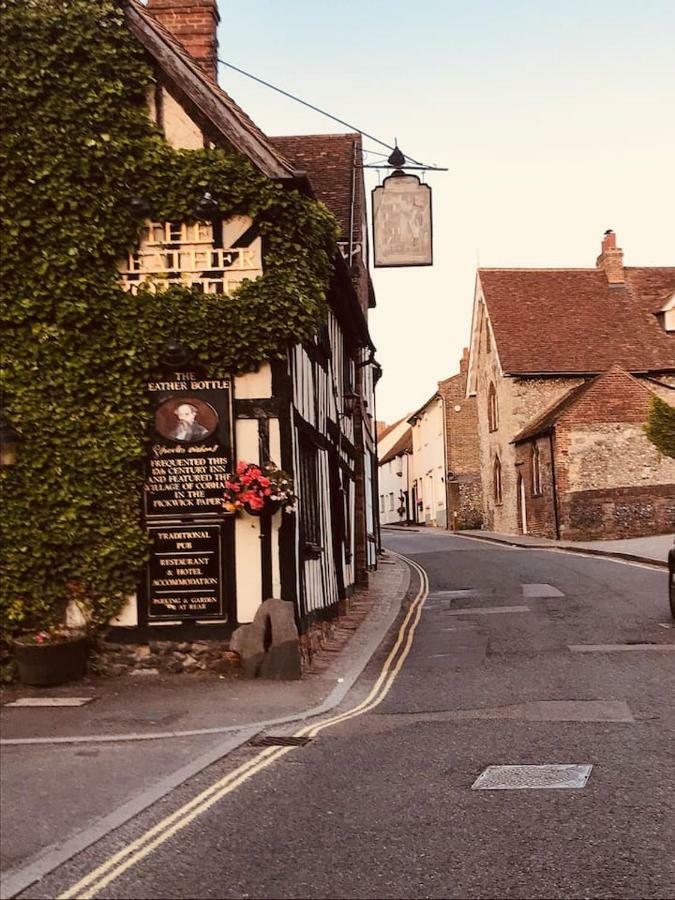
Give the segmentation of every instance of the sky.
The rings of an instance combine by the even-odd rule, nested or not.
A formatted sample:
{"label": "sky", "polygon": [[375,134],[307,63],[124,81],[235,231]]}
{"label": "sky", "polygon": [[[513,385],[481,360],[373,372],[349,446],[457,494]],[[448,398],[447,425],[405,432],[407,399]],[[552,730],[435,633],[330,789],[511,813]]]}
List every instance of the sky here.
{"label": "sky", "polygon": [[[433,189],[434,266],[372,270],[378,307],[370,312],[370,328],[384,374],[378,386],[377,419],[391,422],[421,406],[434,392],[438,381],[456,373],[463,348],[469,342],[476,267],[587,267],[595,264],[604,230],[613,228],[628,265],[675,265],[675,2],[671,0],[615,0],[611,2],[496,0],[420,0],[415,4],[365,0],[326,4],[310,0],[250,0],[244,5],[221,0],[220,57],[298,96],[390,144],[396,137],[404,154],[450,170],[424,176]],[[341,132],[349,130],[221,65],[218,81],[268,135]],[[378,172],[366,170],[367,192],[377,184]],[[365,138],[363,146],[380,153],[385,149]],[[382,158],[368,155],[367,164]]]}

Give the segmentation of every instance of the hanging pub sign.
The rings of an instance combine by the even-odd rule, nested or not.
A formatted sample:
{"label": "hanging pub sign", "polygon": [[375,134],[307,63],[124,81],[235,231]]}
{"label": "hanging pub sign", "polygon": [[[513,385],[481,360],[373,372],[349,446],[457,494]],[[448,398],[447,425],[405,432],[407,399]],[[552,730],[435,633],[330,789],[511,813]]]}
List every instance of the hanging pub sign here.
{"label": "hanging pub sign", "polygon": [[372,191],[374,262],[374,267],[432,266],[432,230],[431,187],[421,183],[418,177],[397,170]]}

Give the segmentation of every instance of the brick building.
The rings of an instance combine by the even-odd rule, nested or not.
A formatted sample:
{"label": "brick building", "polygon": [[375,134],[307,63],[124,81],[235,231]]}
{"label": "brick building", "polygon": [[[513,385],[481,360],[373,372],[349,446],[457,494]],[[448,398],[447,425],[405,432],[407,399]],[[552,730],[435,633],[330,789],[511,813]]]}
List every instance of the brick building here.
{"label": "brick building", "polygon": [[675,267],[626,267],[612,231],[606,233],[594,269],[481,269],[477,272],[467,393],[476,398],[485,525],[495,531],[580,539],[636,536],[666,532],[675,527],[675,462],[658,454],[643,432],[650,397],[655,394],[675,407],[675,325],[671,312],[675,295]]}
{"label": "brick building", "polygon": [[465,347],[460,364],[460,372],[438,383],[438,391],[443,403],[445,425],[446,461],[447,520],[449,528],[460,529],[480,528],[483,520],[477,409],[476,397],[467,397],[467,383],[469,352]]}

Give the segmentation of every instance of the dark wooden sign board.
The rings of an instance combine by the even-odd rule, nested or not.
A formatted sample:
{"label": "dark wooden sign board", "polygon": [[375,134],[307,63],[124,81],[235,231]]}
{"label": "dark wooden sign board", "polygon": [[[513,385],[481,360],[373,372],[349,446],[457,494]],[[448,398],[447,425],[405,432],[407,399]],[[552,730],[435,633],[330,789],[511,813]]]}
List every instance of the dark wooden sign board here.
{"label": "dark wooden sign board", "polygon": [[222,507],[224,475],[233,467],[233,429],[231,380],[227,378],[204,378],[194,372],[174,372],[147,385],[155,428],[148,456],[144,497],[144,513],[150,544],[150,553],[145,582],[140,593],[139,624],[158,622],[194,623],[234,621],[234,519]]}

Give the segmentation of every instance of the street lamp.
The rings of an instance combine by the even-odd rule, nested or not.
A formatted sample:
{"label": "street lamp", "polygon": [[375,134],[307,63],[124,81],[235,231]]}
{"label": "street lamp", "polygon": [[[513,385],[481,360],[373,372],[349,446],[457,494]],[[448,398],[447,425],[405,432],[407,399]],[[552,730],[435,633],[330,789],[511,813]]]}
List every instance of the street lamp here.
{"label": "street lamp", "polygon": [[353,391],[349,391],[344,394],[343,399],[344,415],[347,417],[352,417],[355,411],[357,403],[359,399],[359,395]]}
{"label": "street lamp", "polygon": [[212,195],[207,190],[197,202],[194,209],[194,214],[197,219],[204,221],[210,221],[214,219],[218,213],[219,209],[218,203]]}

